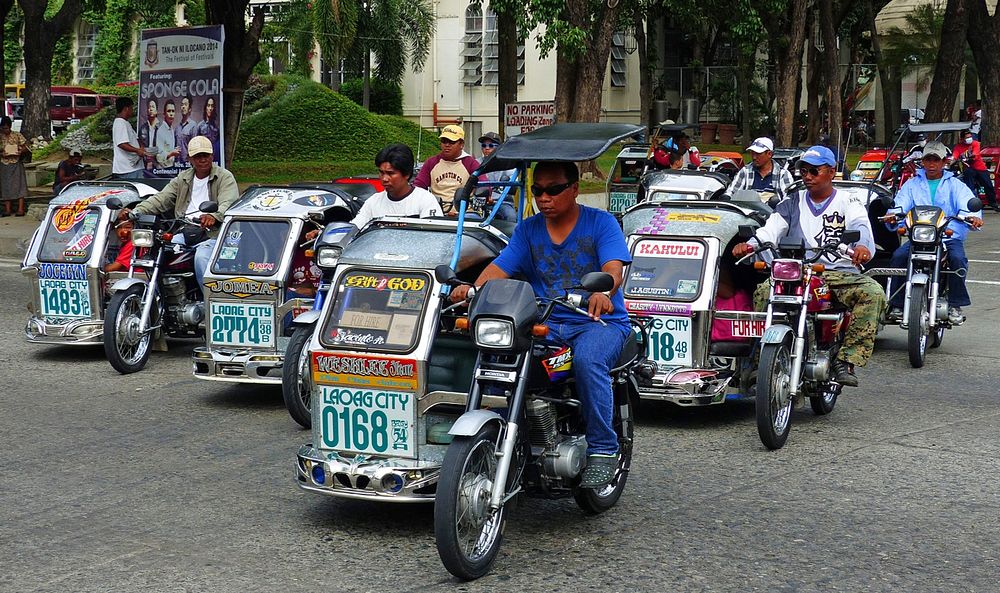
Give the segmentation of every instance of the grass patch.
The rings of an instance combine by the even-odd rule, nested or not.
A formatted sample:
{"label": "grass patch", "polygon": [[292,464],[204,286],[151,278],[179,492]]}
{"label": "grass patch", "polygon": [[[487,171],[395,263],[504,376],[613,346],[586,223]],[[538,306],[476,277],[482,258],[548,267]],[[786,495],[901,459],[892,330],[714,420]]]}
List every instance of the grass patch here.
{"label": "grass patch", "polygon": [[235,161],[230,169],[239,183],[283,184],[295,182],[316,181],[328,182],[335,178],[344,176],[372,174],[376,173],[373,154],[372,160],[367,161],[333,162],[319,161],[289,162],[259,161]]}

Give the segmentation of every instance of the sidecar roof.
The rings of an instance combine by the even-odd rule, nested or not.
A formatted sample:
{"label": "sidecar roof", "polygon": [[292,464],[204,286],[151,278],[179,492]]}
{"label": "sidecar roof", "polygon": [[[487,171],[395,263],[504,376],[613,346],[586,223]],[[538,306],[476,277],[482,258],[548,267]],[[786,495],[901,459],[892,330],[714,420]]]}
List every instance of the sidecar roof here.
{"label": "sidecar roof", "polygon": [[966,121],[964,122],[951,122],[929,123],[910,124],[906,127],[910,133],[937,133],[963,131],[969,128],[973,122]]}
{"label": "sidecar roof", "polygon": [[119,182],[80,182],[69,185],[59,194],[50,199],[49,206],[78,205],[85,202],[89,205],[105,205],[110,198],[117,197],[126,206],[138,202],[150,194],[140,193],[141,188],[130,182]]}
{"label": "sidecar roof", "polygon": [[256,185],[248,188],[234,204],[225,212],[226,216],[242,216],[288,218],[304,218],[315,213],[324,213],[332,209],[343,209],[347,220],[351,219],[356,211],[353,205],[354,197],[339,189],[332,188]]}
{"label": "sidecar roof", "polygon": [[475,174],[507,170],[541,160],[548,161],[577,162],[593,160],[602,155],[617,141],[631,137],[641,138],[645,131],[642,127],[629,124],[607,123],[557,123],[508,139],[488,158],[481,165]]}
{"label": "sidecar roof", "polygon": [[716,237],[724,244],[737,234],[740,225],[761,226],[756,217],[771,211],[764,203],[712,201],[680,201],[654,204],[642,203],[627,211],[622,220],[623,230],[626,235],[663,235],[705,237]]}

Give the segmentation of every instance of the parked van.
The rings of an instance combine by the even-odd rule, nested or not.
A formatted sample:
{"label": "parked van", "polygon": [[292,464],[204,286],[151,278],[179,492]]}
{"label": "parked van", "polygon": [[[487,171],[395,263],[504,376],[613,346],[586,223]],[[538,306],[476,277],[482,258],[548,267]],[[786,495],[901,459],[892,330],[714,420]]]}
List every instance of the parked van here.
{"label": "parked van", "polygon": [[78,122],[88,116],[96,113],[105,107],[113,104],[117,97],[108,95],[98,95],[91,90],[83,87],[67,86],[51,86],[50,118],[54,131],[62,131],[70,125]]}

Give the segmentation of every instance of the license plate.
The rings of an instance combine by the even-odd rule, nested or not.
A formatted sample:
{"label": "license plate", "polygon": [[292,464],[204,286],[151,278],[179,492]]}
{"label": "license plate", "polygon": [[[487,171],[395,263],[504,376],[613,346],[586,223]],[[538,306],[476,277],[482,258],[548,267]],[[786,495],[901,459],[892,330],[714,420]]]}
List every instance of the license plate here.
{"label": "license plate", "polygon": [[274,304],[211,302],[210,313],[210,323],[212,334],[212,343],[220,345],[258,347],[274,347]]}
{"label": "license plate", "polygon": [[41,278],[39,282],[40,309],[43,317],[62,318],[91,318],[91,306],[88,280],[48,279]]}
{"label": "license plate", "polygon": [[763,335],[765,328],[765,320],[731,320],[732,326],[731,332],[733,337],[744,338],[757,338]]}
{"label": "license plate", "polygon": [[610,212],[622,212],[636,204],[637,198],[637,193],[633,192],[610,192],[609,209]]}
{"label": "license plate", "polygon": [[416,424],[415,395],[410,393],[360,389],[347,389],[320,385],[322,403],[320,410],[322,448],[359,453],[410,458],[416,457],[415,428]]}
{"label": "license plate", "polygon": [[686,317],[655,316],[649,327],[649,335],[650,341],[647,356],[661,368],[669,368],[683,366],[688,366],[692,365],[691,348],[691,319]]}

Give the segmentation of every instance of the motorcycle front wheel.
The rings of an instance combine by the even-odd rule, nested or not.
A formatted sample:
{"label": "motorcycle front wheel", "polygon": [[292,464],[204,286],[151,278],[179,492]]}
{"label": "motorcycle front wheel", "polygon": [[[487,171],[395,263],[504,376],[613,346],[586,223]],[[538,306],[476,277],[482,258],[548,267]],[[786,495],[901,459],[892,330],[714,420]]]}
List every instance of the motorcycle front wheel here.
{"label": "motorcycle front wheel", "polygon": [[765,344],[761,349],[758,371],[755,403],[758,432],[762,442],[769,450],[776,450],[784,445],[790,432],[791,416],[794,401],[791,380],[791,346],[787,340],[777,344]]}
{"label": "motorcycle front wheel", "polygon": [[145,286],[137,284],[114,294],[105,313],[103,332],[103,343],[106,356],[113,368],[123,375],[141,371],[147,363],[151,350],[151,332],[141,333],[139,330],[142,312],[142,303]]}
{"label": "motorcycle front wheel", "polygon": [[315,330],[315,323],[296,327],[290,339],[284,355],[282,371],[282,393],[285,406],[293,420],[306,429],[311,428],[311,376],[308,351],[305,347]]}
{"label": "motorcycle front wheel", "polygon": [[609,484],[599,489],[583,489],[577,488],[574,492],[574,497],[579,507],[587,513],[595,515],[603,512],[614,506],[620,498],[624,490],[627,479],[632,457],[632,446],[634,434],[634,408],[626,385],[621,385],[616,397],[613,425],[619,438],[619,461],[615,476]]}
{"label": "motorcycle front wheel", "polygon": [[490,508],[490,498],[497,471],[499,428],[495,422],[483,426],[473,437],[455,437],[447,450],[442,467],[435,499],[434,516],[434,528],[437,551],[446,569],[453,575],[463,580],[474,580],[489,572],[500,549],[505,515],[505,505],[494,512]]}
{"label": "motorcycle front wheel", "polygon": [[911,289],[909,314],[908,319],[908,352],[910,364],[914,368],[920,368],[924,366],[929,332],[930,334],[928,304],[926,286],[922,285],[913,285]]}

